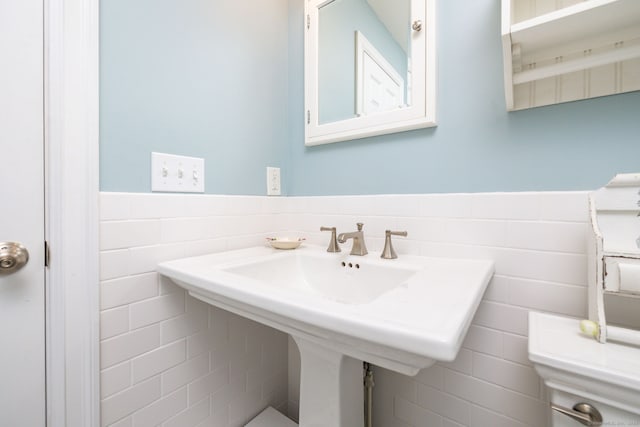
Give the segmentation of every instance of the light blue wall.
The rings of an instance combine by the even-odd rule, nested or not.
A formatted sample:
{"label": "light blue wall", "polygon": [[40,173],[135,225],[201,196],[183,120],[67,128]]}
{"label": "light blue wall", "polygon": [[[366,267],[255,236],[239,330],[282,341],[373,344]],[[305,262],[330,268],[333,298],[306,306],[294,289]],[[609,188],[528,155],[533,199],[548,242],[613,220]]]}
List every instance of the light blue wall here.
{"label": "light blue wall", "polygon": [[289,66],[290,84],[289,101],[291,112],[290,129],[291,152],[289,194],[298,195],[458,192],[595,189],[607,182],[616,172],[640,172],[640,92],[508,113],[505,109],[500,33],[500,0],[438,0],[438,127],[360,140],[305,148],[304,143],[303,112],[303,1],[290,0]]}
{"label": "light blue wall", "polygon": [[614,173],[640,171],[640,92],[509,113],[504,110],[499,12],[500,0],[438,0],[438,127],[361,140],[308,148],[304,147],[303,110],[303,0],[105,0],[101,2],[101,133],[100,170],[102,191],[150,192],[150,151],[205,157],[207,164],[207,193],[234,194],[265,194],[265,165],[282,166],[283,194],[300,195],[455,192],[595,189],[604,184]]}
{"label": "light blue wall", "polygon": [[201,157],[206,159],[206,192],[224,194],[266,194],[266,166],[282,166],[283,188],[286,192],[287,163],[289,148],[287,121],[288,59],[287,0],[105,0],[100,2],[101,52],[100,83],[100,179],[102,191],[150,192],[150,152],[155,151]]}
{"label": "light blue wall", "polygon": [[352,118],[356,115],[355,95],[356,87],[355,57],[356,51],[355,31],[359,30],[376,48],[405,80],[407,75],[407,55],[392,36],[373,10],[365,0],[337,0],[322,7],[319,12],[320,27],[318,56],[319,60],[318,70],[319,76],[319,122],[324,123]]}

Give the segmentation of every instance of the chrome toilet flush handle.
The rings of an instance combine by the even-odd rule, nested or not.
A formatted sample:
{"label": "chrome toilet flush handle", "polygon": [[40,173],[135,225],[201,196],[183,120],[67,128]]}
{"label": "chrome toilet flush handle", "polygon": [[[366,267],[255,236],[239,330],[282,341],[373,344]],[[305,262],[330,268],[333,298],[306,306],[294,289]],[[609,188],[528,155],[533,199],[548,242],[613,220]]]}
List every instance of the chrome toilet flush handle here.
{"label": "chrome toilet flush handle", "polygon": [[336,227],[327,227],[321,226],[319,231],[331,231],[331,237],[327,251],[328,252],[334,253],[341,252],[341,250],[338,244],[337,240]]}
{"label": "chrome toilet flush handle", "polygon": [[603,422],[603,418],[599,411],[593,406],[587,403],[578,403],[571,409],[552,403],[550,403],[552,410],[560,413],[569,417],[586,426],[597,427],[601,426]]}
{"label": "chrome toilet flush handle", "polygon": [[387,259],[396,259],[397,255],[392,245],[391,236],[394,235],[406,237],[408,235],[407,231],[397,231],[385,230],[385,245],[380,258]]}

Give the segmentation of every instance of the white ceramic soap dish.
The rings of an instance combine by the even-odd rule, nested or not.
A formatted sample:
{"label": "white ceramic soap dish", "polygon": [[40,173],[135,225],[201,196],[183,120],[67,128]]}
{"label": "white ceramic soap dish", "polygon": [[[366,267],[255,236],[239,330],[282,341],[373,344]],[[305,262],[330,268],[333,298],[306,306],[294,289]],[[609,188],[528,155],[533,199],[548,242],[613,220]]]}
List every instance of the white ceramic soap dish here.
{"label": "white ceramic soap dish", "polygon": [[302,242],[306,238],[288,237],[268,237],[267,240],[270,245],[276,249],[283,249],[287,250],[294,249],[298,248]]}

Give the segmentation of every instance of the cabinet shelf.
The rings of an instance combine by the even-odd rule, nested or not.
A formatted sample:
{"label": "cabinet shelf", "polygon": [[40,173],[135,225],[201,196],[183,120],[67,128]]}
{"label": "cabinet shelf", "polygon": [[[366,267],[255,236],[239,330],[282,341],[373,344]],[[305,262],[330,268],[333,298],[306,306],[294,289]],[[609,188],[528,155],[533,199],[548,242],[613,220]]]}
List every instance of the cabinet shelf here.
{"label": "cabinet shelf", "polygon": [[[547,13],[512,22],[512,17],[524,14],[519,10],[515,10],[511,7],[527,7],[526,0],[502,0],[502,31],[507,109],[511,110],[551,104],[564,101],[559,99],[529,102],[520,102],[516,97],[520,94],[528,95],[532,92],[516,88],[517,85],[534,84],[538,81],[556,77],[566,82],[572,73],[590,70],[612,64],[611,73],[615,73],[615,64],[623,64],[627,67],[637,67],[637,74],[640,76],[640,0],[587,0]],[[640,78],[634,80],[632,71],[626,84],[613,84],[609,91],[596,90],[597,96],[640,89]],[[593,96],[588,89],[581,95],[570,96],[568,100],[585,99]],[[598,85],[603,81],[616,80],[599,77]]]}
{"label": "cabinet shelf", "polygon": [[640,58],[640,45],[633,45],[635,46],[622,47],[596,54],[585,55],[579,58],[572,59],[526,70],[513,73],[513,84],[515,85],[539,80],[550,77],[558,76],[574,72],[593,68],[618,62],[629,60],[636,58]]}
{"label": "cabinet shelf", "polygon": [[615,38],[614,34],[619,33],[621,29],[625,29],[636,26],[636,30],[640,30],[640,0],[590,0],[527,20],[511,25],[510,30],[512,43],[520,43],[523,49],[534,51],[555,46],[558,42],[565,43],[578,42],[599,38],[608,34]]}

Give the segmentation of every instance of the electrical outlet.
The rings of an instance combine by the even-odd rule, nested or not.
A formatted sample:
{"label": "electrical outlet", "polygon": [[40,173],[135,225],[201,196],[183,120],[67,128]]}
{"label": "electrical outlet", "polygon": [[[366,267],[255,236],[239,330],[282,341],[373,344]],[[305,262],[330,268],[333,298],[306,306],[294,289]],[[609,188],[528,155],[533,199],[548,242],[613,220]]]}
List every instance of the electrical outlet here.
{"label": "electrical outlet", "polygon": [[205,176],[204,159],[160,153],[151,152],[152,165],[151,169],[152,179],[152,192],[179,192],[204,193],[204,178]]}
{"label": "electrical outlet", "polygon": [[267,195],[273,196],[277,196],[281,195],[281,185],[280,172],[280,168],[272,167],[267,167]]}

